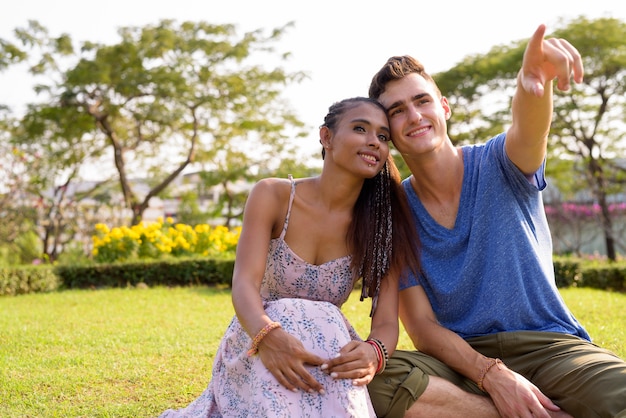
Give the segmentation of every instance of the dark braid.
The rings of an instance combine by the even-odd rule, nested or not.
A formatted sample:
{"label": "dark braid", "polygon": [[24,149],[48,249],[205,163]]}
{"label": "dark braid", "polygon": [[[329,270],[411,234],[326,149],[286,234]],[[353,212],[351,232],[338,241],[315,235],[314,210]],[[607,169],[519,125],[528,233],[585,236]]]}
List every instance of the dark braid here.
{"label": "dark braid", "polygon": [[390,153],[382,171],[372,179],[366,179],[354,209],[353,219],[348,233],[349,241],[352,245],[352,267],[356,277],[362,277],[363,283],[361,298],[372,297],[372,308],[370,316],[374,314],[382,281],[390,271],[399,276],[401,280],[406,279],[408,273],[418,274],[421,269],[419,260],[420,244],[412,215],[401,183],[401,177]]}
{"label": "dark braid", "polygon": [[372,298],[372,305],[370,316],[372,316],[376,308],[382,279],[388,271],[392,257],[392,245],[393,229],[390,193],[391,188],[388,164],[386,161],[383,168],[379,174],[374,177],[374,201],[369,203],[373,208],[371,214],[374,218],[375,222],[374,235],[371,243],[367,243],[365,255],[361,263],[359,274],[363,279],[363,285],[360,299],[361,301],[368,296]]}

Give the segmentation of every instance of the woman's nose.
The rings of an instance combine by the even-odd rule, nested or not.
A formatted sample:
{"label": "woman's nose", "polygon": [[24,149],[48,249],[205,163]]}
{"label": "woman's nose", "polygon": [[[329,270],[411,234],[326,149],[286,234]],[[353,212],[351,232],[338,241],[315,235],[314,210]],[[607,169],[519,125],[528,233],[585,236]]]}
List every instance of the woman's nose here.
{"label": "woman's nose", "polygon": [[378,148],[380,145],[381,140],[379,139],[377,134],[373,133],[369,135],[368,136],[368,146]]}

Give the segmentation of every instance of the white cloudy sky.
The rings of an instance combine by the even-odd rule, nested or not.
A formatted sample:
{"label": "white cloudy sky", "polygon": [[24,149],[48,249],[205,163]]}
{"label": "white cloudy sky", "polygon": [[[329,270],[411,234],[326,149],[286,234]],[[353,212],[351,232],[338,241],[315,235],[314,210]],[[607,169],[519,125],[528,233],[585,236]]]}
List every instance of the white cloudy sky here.
{"label": "white cloudy sky", "polygon": [[[302,120],[311,126],[311,137],[303,141],[303,147],[317,151],[317,129],[330,103],[346,97],[366,94],[371,77],[390,55],[409,54],[421,60],[431,73],[445,70],[469,54],[486,52],[493,46],[529,37],[540,23],[548,24],[548,33],[561,18],[567,20],[583,15],[590,18],[613,17],[626,21],[626,2],[614,0],[527,0],[516,2],[497,0],[396,0],[386,1],[354,0],[320,0],[308,1],[286,0],[135,0],[81,1],[77,0],[10,0],[11,6],[5,4],[0,15],[0,38],[10,38],[14,27],[25,26],[29,19],[37,20],[56,35],[66,31],[77,41],[117,42],[117,28],[124,26],[144,26],[166,18],[181,21],[188,20],[235,24],[241,32],[261,28],[271,29],[293,21],[295,26],[289,29],[279,48],[292,52],[291,67],[309,73],[310,79],[286,91],[288,98]],[[0,72],[0,102],[16,108],[34,97],[29,79],[16,72]]]}

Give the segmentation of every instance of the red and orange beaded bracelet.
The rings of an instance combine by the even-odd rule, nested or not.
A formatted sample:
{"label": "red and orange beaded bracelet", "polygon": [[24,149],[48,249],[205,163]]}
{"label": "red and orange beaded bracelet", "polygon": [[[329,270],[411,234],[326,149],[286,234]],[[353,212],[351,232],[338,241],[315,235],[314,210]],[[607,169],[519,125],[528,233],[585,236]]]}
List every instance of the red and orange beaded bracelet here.
{"label": "red and orange beaded bracelet", "polygon": [[274,329],[282,327],[279,322],[270,322],[262,328],[252,340],[251,346],[247,353],[248,357],[255,355],[258,351],[259,345],[263,339],[268,333]]}

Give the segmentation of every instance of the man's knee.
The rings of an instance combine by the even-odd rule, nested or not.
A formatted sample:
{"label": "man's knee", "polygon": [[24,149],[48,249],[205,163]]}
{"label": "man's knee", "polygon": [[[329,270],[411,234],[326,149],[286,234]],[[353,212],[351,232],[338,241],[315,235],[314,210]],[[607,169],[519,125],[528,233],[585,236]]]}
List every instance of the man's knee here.
{"label": "man's knee", "polygon": [[388,361],[386,369],[382,374],[375,376],[374,380],[368,385],[368,388],[374,409],[378,417],[386,417],[390,418],[403,417],[406,410],[416,401],[426,388],[429,380],[429,375],[422,369],[418,365],[422,353],[412,352],[397,351]]}

